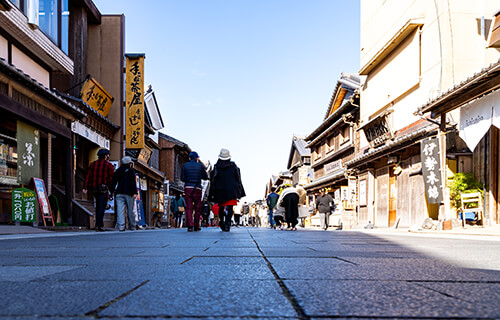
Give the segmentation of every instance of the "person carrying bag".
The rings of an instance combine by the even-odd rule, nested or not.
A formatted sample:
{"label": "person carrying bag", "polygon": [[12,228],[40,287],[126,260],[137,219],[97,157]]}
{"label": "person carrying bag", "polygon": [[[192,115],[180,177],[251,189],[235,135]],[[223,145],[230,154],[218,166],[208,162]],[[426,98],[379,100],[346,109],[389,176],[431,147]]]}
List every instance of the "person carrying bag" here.
{"label": "person carrying bag", "polygon": [[316,210],[319,214],[320,221],[320,225],[321,229],[326,230],[328,229],[330,213],[335,210],[335,204],[333,199],[330,194],[325,193],[325,189],[320,189],[320,194],[317,198],[315,204],[316,202]]}

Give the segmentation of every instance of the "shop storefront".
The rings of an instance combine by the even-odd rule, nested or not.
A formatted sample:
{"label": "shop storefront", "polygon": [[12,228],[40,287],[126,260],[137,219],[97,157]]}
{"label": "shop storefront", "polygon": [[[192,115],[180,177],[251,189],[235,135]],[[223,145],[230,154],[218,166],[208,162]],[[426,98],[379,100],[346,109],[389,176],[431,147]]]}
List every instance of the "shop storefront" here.
{"label": "shop storefront", "polygon": [[71,220],[71,207],[73,186],[72,173],[72,136],[70,123],[86,116],[85,112],[56,93],[48,89],[25,74],[0,59],[0,109],[2,113],[0,120],[0,195],[1,208],[0,223],[11,223],[11,204],[12,190],[24,186],[29,188],[33,178],[43,179],[48,196],[56,197],[59,209],[53,219],[62,223]]}

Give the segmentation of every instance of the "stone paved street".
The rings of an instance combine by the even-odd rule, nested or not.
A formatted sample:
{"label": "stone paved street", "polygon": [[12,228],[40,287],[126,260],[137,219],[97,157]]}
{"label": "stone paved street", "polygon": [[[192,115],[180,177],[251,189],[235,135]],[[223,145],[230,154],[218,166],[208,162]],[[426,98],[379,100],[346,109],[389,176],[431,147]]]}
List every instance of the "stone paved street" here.
{"label": "stone paved street", "polygon": [[487,239],[441,237],[422,235],[334,231],[323,232],[314,230],[278,231],[261,228],[233,228],[229,234],[210,227],[197,233],[188,233],[180,229],[93,233],[62,233],[0,241],[0,294],[3,298],[0,310],[0,319],[141,319],[260,319],[389,318],[394,319],[447,318],[451,319],[500,318],[500,243],[498,236]]}

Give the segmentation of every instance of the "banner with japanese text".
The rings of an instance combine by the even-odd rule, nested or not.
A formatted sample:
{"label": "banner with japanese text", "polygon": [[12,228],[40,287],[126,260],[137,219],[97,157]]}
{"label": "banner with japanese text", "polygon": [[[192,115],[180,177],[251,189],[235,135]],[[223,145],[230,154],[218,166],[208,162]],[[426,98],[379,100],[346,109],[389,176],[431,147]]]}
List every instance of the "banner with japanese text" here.
{"label": "banner with japanese text", "polygon": [[107,117],[110,111],[111,106],[114,100],[114,99],[93,77],[88,77],[82,87],[80,94],[82,100],[95,110],[99,112],[102,116]]}
{"label": "banner with japanese text", "polygon": [[439,137],[423,140],[421,143],[421,153],[422,171],[428,203],[440,203],[442,200],[442,195],[441,186],[442,188],[441,173],[440,155],[439,144]]}
{"label": "banner with japanese text", "polygon": [[145,55],[126,55],[126,71],[125,106],[125,125],[126,149],[140,149],[144,148],[144,61]]}
{"label": "banner with japanese text", "polygon": [[18,157],[18,180],[20,184],[28,185],[32,177],[40,177],[40,131],[34,127],[20,121],[17,121]]}
{"label": "banner with japanese text", "polygon": [[29,222],[36,222],[36,196],[34,191],[26,188],[12,189],[12,221]]}

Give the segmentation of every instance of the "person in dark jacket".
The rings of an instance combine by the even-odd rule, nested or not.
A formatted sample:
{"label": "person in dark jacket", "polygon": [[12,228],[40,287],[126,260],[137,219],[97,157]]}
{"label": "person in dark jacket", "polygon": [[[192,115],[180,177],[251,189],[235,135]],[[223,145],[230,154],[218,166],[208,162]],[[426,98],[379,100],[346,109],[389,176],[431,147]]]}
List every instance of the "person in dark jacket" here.
{"label": "person in dark jacket", "polygon": [[275,192],[277,188],[273,186],[271,189],[271,193],[269,193],[266,199],[267,204],[269,209],[268,216],[268,221],[271,228],[274,228],[273,211],[277,204],[279,197],[279,195]]}
{"label": "person in dark jacket", "polygon": [[[197,231],[201,231],[200,224],[202,197],[202,189],[201,180],[208,180],[208,175],[203,165],[199,161],[199,157],[196,151],[189,154],[190,161],[184,164],[181,171],[181,180],[185,183],[184,188],[186,206],[185,210],[186,218],[186,223],[188,228],[188,232]],[[193,221],[193,208],[195,213]]]}
{"label": "person in dark jacket", "polygon": [[335,209],[335,206],[334,201],[330,194],[326,193],[324,189],[320,189],[320,194],[315,203],[316,205],[316,209],[319,213],[320,221],[320,225],[321,229],[326,230],[328,229],[329,221],[329,216],[331,212]]}
{"label": "person in dark jacket", "polygon": [[127,209],[128,221],[130,230],[135,230],[136,226],[134,211],[134,202],[138,194],[136,182],[136,174],[133,168],[133,161],[131,157],[126,156],[121,160],[122,164],[115,173],[110,190],[115,194],[117,218],[117,224],[119,231],[125,231],[125,208]]}
{"label": "person in dark jacket", "polygon": [[233,206],[236,205],[238,200],[246,195],[241,180],[240,170],[233,161],[232,163],[229,150],[223,148],[220,152],[217,163],[216,163],[212,172],[211,173],[210,182],[209,200],[215,202],[219,205],[219,213],[220,227],[222,231],[230,231],[231,221],[233,213]]}

